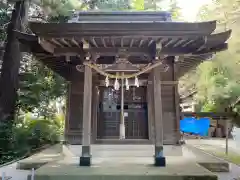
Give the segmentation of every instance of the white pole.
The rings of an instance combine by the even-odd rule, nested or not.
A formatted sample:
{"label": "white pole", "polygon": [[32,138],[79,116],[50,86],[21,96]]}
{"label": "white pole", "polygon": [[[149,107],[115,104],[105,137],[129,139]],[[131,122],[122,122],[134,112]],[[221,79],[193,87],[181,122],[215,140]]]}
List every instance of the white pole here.
{"label": "white pole", "polygon": [[124,78],[123,80],[124,73],[122,73],[121,84],[121,113],[120,128],[120,139],[125,139],[125,125],[124,110],[124,86],[123,88],[124,84]]}
{"label": "white pole", "polygon": [[34,180],[35,172],[34,168],[32,168],[31,175],[31,180]]}
{"label": "white pole", "polygon": [[2,172],[2,180],[5,180],[6,175],[5,172]]}
{"label": "white pole", "polygon": [[226,121],[226,131],[225,129],[226,133],[225,131],[226,135],[226,141],[225,154],[228,155],[228,118]]}

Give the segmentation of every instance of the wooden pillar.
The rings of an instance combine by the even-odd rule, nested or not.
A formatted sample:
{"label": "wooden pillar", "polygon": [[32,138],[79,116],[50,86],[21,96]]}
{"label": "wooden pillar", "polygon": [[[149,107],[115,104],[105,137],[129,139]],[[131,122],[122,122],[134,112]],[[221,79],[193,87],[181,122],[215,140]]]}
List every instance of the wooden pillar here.
{"label": "wooden pillar", "polygon": [[154,118],[155,132],[155,166],[165,166],[166,164],[165,158],[163,155],[163,116],[161,90],[161,81],[160,72],[161,70],[159,65],[158,67],[154,68],[153,71],[153,95],[154,93],[153,103],[154,115],[153,113]]}
{"label": "wooden pillar", "polygon": [[[178,90],[178,83],[175,83],[174,86],[174,99],[175,103],[176,117],[176,130],[175,128],[176,132],[176,143],[179,144],[181,140],[180,127],[180,121],[181,117],[180,110],[180,98]],[[175,62],[173,64],[173,82],[177,82],[178,81],[177,76],[177,66]]]}
{"label": "wooden pillar", "polygon": [[83,108],[83,127],[82,146],[82,155],[80,158],[80,166],[90,166],[91,164],[90,143],[91,145],[91,110],[92,104],[91,106],[92,100],[92,70],[90,67],[86,66],[85,65],[84,78],[84,89]]}
{"label": "wooden pillar", "polygon": [[99,101],[99,94],[98,90],[99,91],[97,86],[95,85],[96,83],[96,79],[95,82],[93,82],[92,102],[92,119],[91,117],[92,121],[92,136],[91,140],[92,138],[92,143],[95,143],[97,138],[97,117],[98,113]]}
{"label": "wooden pillar", "polygon": [[70,109],[70,101],[71,89],[70,82],[66,82],[68,83],[67,86],[67,95],[66,102],[65,117],[65,124],[64,135],[64,139],[66,142],[68,138],[67,135],[69,128],[69,118],[70,120],[69,116],[70,112],[69,113]]}
{"label": "wooden pillar", "polygon": [[154,128],[154,120],[153,116],[154,112],[153,103],[153,88],[152,77],[153,73],[150,73],[148,78],[147,93],[148,115],[148,126],[149,136],[149,140],[153,143],[155,142],[155,138],[153,137],[155,137]]}

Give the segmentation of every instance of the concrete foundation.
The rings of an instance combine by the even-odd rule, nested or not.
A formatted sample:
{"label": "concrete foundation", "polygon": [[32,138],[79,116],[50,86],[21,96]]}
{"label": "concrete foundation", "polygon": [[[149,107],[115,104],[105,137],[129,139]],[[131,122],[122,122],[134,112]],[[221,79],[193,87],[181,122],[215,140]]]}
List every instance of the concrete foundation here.
{"label": "concrete foundation", "polygon": [[[196,156],[184,147],[183,148],[183,155],[179,156],[166,156],[166,167],[154,167],[155,162],[153,157],[154,153],[154,145],[91,145],[92,153],[92,163],[91,167],[79,167],[79,158],[81,155],[81,146],[64,146],[62,158],[57,161],[50,162],[44,165],[35,171],[35,180],[43,180],[47,179],[52,180],[63,180],[67,179],[76,180],[117,180],[153,180],[157,179],[166,180],[189,180],[187,179],[196,180],[218,180],[216,175],[197,163]],[[27,178],[30,180],[30,176]]]}
{"label": "concrete foundation", "polygon": [[[189,179],[194,180],[217,180],[217,176],[212,173],[206,169],[195,163],[186,161],[186,159],[182,158],[168,158],[166,167],[153,167],[153,158],[138,158],[130,157],[112,158],[105,159],[107,158],[97,158],[93,159],[92,167],[82,167],[78,166],[77,162],[78,158],[73,158],[52,163],[44,166],[36,170],[35,176],[35,180],[64,180],[68,179],[75,180],[126,180],[155,180],[159,179],[164,180],[185,180]],[[30,180],[30,176],[28,179]]]}

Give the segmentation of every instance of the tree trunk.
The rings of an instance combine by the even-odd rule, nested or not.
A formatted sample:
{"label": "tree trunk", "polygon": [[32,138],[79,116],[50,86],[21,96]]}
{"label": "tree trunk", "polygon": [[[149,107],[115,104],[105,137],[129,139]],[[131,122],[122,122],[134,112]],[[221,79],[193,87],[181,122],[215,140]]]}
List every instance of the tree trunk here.
{"label": "tree trunk", "polygon": [[12,15],[11,20],[8,26],[7,31],[7,37],[4,55],[3,58],[1,73],[0,82],[0,159],[1,163],[5,163],[14,158],[16,152],[14,147],[12,131],[15,115],[19,78],[19,74],[20,62],[22,58],[22,54],[20,51],[20,45],[16,37],[16,34],[14,30],[20,30],[20,31],[25,29],[24,22],[27,17],[27,12],[29,3],[25,0],[26,1],[20,1],[16,2]]}
{"label": "tree trunk", "polygon": [[17,96],[19,77],[18,79],[19,74],[20,62],[22,58],[22,54],[20,51],[20,46],[15,34],[14,30],[18,30],[22,31],[25,29],[24,25],[27,19],[27,14],[29,2],[25,1],[20,1],[16,2],[14,9],[12,13],[11,21],[8,26],[7,31],[7,39],[6,43],[5,52],[3,58],[0,81],[0,121],[4,122],[8,121],[13,122],[16,108]]}

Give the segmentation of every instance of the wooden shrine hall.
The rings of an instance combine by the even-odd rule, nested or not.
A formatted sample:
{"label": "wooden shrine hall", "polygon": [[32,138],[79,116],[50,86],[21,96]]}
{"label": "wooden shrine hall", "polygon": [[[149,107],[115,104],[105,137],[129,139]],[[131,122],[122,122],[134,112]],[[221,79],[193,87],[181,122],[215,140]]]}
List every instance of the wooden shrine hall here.
{"label": "wooden shrine hall", "polygon": [[23,51],[33,53],[42,63],[69,81],[65,135],[66,141],[70,144],[82,144],[82,155],[80,159],[80,165],[87,166],[91,165],[90,145],[95,143],[150,144],[155,144],[155,166],[165,166],[165,158],[163,152],[163,145],[179,145],[180,137],[179,127],[180,113],[178,86],[178,79],[191,69],[194,68],[202,62],[210,59],[214,53],[228,49],[226,42],[230,36],[231,31],[214,34],[217,21],[191,23],[183,22],[171,22],[171,13],[163,12],[75,12],[68,23],[52,23],[30,22],[29,24],[32,34],[17,33],[18,38],[22,45]]}

